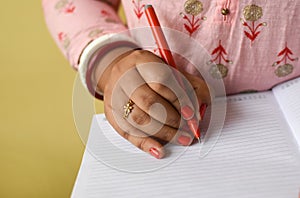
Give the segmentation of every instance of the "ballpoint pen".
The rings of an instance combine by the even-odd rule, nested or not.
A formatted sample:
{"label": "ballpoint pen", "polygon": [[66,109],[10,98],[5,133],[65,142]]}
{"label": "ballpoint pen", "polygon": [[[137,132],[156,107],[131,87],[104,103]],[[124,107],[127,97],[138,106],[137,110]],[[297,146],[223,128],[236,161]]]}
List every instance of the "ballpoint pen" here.
{"label": "ballpoint pen", "polygon": [[[163,60],[169,65],[177,69],[174,59],[170,50],[168,44],[160,26],[160,24],[153,8],[151,5],[145,5],[144,10],[145,8],[145,13],[149,24],[151,28],[154,38],[158,47],[159,52]],[[198,122],[192,109],[188,106],[184,106],[181,110],[181,115],[182,113],[183,117],[187,122],[189,128],[194,134],[196,138],[200,141],[201,141],[201,135],[199,126],[199,122]],[[202,117],[204,114],[206,107],[206,105],[201,105],[200,110],[200,116]],[[184,84],[181,79],[175,72],[175,76],[181,86],[184,88]]]}

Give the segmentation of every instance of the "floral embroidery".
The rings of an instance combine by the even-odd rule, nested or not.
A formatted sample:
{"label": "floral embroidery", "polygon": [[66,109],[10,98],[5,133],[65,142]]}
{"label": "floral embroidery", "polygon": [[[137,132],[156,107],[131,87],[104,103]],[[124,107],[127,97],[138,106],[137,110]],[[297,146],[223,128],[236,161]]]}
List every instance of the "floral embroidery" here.
{"label": "floral embroidery", "polygon": [[65,50],[69,47],[70,43],[70,39],[69,39],[68,35],[63,32],[59,32],[61,33],[58,33],[58,39],[62,46]]}
{"label": "floral embroidery", "polygon": [[[185,21],[186,19],[186,23],[184,23],[184,28],[188,31],[190,36],[192,36],[193,33],[200,28],[200,20],[206,20],[206,17],[197,17],[203,10],[203,5],[200,1],[196,0],[187,0],[184,5],[185,15],[182,11],[180,14]],[[187,16],[190,15],[191,15],[191,17]]]}
{"label": "floral embroidery", "polygon": [[263,13],[262,8],[256,5],[253,4],[251,5],[246,6],[243,10],[243,15],[244,13],[245,20],[250,21],[256,21],[262,17]]}
{"label": "floral embroidery", "polygon": [[254,4],[251,5],[247,5],[243,10],[244,19],[242,18],[241,17],[241,21],[243,25],[244,26],[250,30],[250,32],[244,31],[246,37],[250,39],[252,44],[257,37],[260,33],[262,31],[258,31],[259,28],[268,24],[265,22],[260,23],[257,25],[254,23],[258,20],[263,16],[263,12],[262,8]]}
{"label": "floral embroidery", "polygon": [[187,14],[196,15],[200,14],[203,10],[203,5],[200,1],[194,0],[187,0],[184,5],[185,11]]}
{"label": "floral embroidery", "polygon": [[[225,78],[227,76],[228,72],[228,68],[223,64],[222,65],[222,61],[224,61],[227,63],[232,63],[232,61],[228,59],[225,58],[225,55],[227,55],[227,53],[221,43],[221,40],[219,40],[219,44],[217,48],[216,48],[212,51],[211,55],[215,55],[215,58],[211,59],[207,64],[209,65],[213,64],[210,69],[209,71],[212,76],[213,77],[217,79]],[[217,64],[214,64],[215,61],[217,61]]]}
{"label": "floral embroidery", "polygon": [[[277,57],[282,57],[281,59],[273,63],[272,67],[277,67],[275,71],[275,73],[278,77],[282,77],[286,76],[291,73],[292,73],[293,69],[293,65],[290,63],[288,63],[288,60],[292,61],[290,62],[298,61],[298,57],[294,58],[293,58],[290,56],[294,54],[292,52],[287,46],[287,42],[285,45],[285,48],[278,53]],[[283,62],[284,64],[279,66],[278,65]]]}
{"label": "floral embroidery", "polygon": [[144,13],[143,8],[144,8],[144,4],[140,4],[140,2],[143,0],[132,0],[132,4],[133,2],[135,9],[134,7],[134,11],[138,19],[140,19]]}
{"label": "floral embroidery", "polygon": [[100,13],[103,18],[105,18],[105,22],[110,23],[119,23],[114,19],[112,18],[110,13],[104,10],[100,10],[102,11]]}
{"label": "floral embroidery", "polygon": [[58,1],[55,5],[55,9],[59,11],[59,12],[68,13],[66,14],[71,13],[73,13],[74,12],[76,7],[74,5],[72,1],[65,0],[62,0]]}

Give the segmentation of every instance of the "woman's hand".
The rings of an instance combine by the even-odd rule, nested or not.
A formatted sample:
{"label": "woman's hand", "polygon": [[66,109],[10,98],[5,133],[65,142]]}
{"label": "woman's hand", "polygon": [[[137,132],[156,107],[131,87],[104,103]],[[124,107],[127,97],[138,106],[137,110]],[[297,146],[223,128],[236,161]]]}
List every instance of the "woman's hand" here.
{"label": "woman's hand", "polygon": [[[187,73],[183,74],[191,84],[188,89],[183,89],[177,81],[171,68],[167,65],[157,56],[149,51],[141,50],[135,50],[124,54],[119,57],[110,64],[101,77],[98,82],[98,87],[104,94],[104,106],[106,118],[118,133],[134,145],[157,158],[162,158],[165,153],[161,142],[169,142],[186,146],[192,143],[194,136],[192,132],[182,130],[182,123],[181,114],[188,113],[194,110],[197,120],[201,120],[199,113],[198,102],[200,106],[202,103],[209,104],[210,98],[208,88],[203,80]],[[124,116],[124,109],[127,104],[128,116]]]}

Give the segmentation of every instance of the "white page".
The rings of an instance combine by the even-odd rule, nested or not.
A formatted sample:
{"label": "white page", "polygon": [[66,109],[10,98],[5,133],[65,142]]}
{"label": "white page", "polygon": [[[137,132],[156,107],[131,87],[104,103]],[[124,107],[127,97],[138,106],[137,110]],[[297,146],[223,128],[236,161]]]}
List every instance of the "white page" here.
{"label": "white page", "polygon": [[273,89],[273,92],[280,106],[282,111],[284,114],[286,119],[292,130],[296,140],[298,144],[300,150],[300,78],[296,78],[296,79],[289,81],[278,86]]}
{"label": "white page", "polygon": [[[158,160],[136,149],[126,141],[116,134],[105,120],[102,114],[94,117],[88,142],[76,183],[73,190],[72,197],[120,197],[124,198],[141,197],[176,197],[233,198],[278,198],[297,197],[300,184],[300,166],[298,149],[280,111],[276,106],[275,98],[271,92],[230,97],[228,103],[228,112],[222,133],[213,149],[203,158],[199,158],[199,144],[188,147],[172,146],[166,148],[171,152],[166,158]],[[164,167],[144,173],[134,173],[126,172],[126,169],[131,170],[143,171],[143,165],[147,171],[159,166]],[[203,147],[209,147],[214,144],[214,138],[208,138]],[[112,149],[110,146],[111,140],[118,144],[117,149]],[[135,156],[136,161],[130,157]],[[182,154],[178,159],[178,153]]]}

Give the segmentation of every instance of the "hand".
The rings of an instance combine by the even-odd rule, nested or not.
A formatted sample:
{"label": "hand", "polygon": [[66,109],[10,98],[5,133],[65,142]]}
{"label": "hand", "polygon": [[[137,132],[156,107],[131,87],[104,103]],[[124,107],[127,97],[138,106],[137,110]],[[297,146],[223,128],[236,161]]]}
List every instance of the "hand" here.
{"label": "hand", "polygon": [[[210,98],[208,88],[203,80],[187,73],[182,73],[192,85],[186,91],[180,86],[169,66],[165,64],[159,57],[149,51],[141,50],[135,50],[124,54],[119,57],[110,64],[101,77],[98,82],[98,87],[104,94],[104,106],[106,118],[118,133],[134,145],[157,158],[162,158],[165,153],[161,142],[169,142],[186,146],[191,144],[194,136],[190,131],[185,131],[181,129],[180,124],[183,123],[180,113],[185,106],[187,110],[191,109],[195,112],[194,116],[200,121],[200,115],[197,107],[203,103],[209,104]],[[132,109],[127,118],[123,117],[124,111],[123,106],[127,104],[130,98],[132,102]],[[194,98],[190,96],[196,94]]]}

